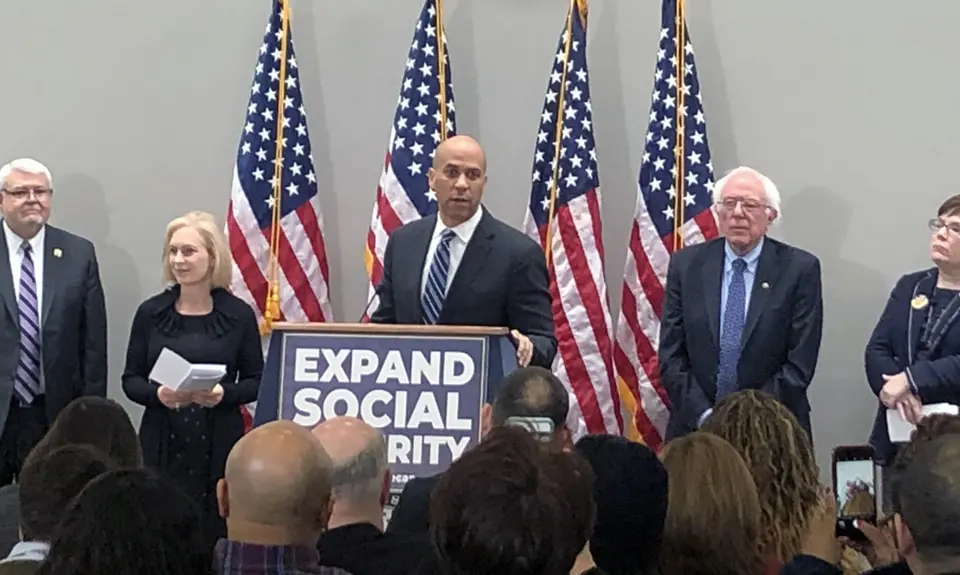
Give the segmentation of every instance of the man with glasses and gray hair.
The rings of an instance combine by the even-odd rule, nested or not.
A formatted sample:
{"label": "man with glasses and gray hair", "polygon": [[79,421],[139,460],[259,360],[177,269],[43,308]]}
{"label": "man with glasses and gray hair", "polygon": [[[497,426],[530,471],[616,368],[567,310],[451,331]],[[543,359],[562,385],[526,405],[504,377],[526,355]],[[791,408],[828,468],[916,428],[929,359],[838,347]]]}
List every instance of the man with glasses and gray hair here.
{"label": "man with glasses and gray hair", "polygon": [[105,396],[107,375],[107,325],[105,303],[94,246],[90,241],[48,224],[54,191],[50,170],[37,160],[22,158],[0,167],[0,213],[3,219],[0,245],[7,258],[6,264],[0,266],[0,432],[0,485],[9,484],[16,478],[26,456],[61,410],[80,395]]}
{"label": "man with glasses and gray hair", "polygon": [[333,461],[331,479],[333,507],[327,529],[319,538],[318,547],[322,564],[343,569],[354,575],[404,575],[418,572],[432,556],[426,535],[384,533],[383,511],[390,495],[391,475],[387,459],[387,445],[380,432],[361,420],[351,417],[335,417],[320,423],[313,431]]}
{"label": "man with glasses and gray hair", "polygon": [[810,433],[810,406],[806,391],[813,378],[821,344],[823,312],[820,262],[815,255],[766,236],[769,227],[781,219],[780,194],[773,182],[754,168],[738,167],[716,182],[713,193],[720,238],[683,248],[672,255],[668,268],[659,341],[659,362],[661,379],[671,401],[671,412],[666,437],[667,441],[698,429],[720,398],[743,389],[758,389],[772,394],[794,414],[802,426]]}

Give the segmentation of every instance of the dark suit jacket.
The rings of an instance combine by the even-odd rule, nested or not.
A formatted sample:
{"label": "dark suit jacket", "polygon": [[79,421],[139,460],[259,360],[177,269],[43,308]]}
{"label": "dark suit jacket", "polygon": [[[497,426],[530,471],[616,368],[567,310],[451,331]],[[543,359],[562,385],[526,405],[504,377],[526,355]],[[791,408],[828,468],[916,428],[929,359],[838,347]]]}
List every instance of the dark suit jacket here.
{"label": "dark suit jacket", "polygon": [[[449,325],[482,326],[503,326],[515,329],[530,338],[535,347],[531,364],[551,368],[557,349],[545,256],[538,244],[517,230],[495,218],[485,209],[460,263],[446,296],[438,323]],[[426,257],[437,219],[435,215],[412,221],[391,233],[385,250],[382,279],[378,287],[379,307],[370,319],[375,323],[422,324],[421,286]]]}
{"label": "dark suit jacket", "polygon": [[409,535],[382,532],[370,523],[359,523],[334,528],[322,534],[317,545],[322,565],[341,568],[353,575],[410,575],[425,571],[433,562],[433,551],[426,534]]}
{"label": "dark suit jacket", "polygon": [[[805,429],[810,430],[807,389],[814,375],[821,341],[823,316],[820,263],[812,254],[768,237],[764,240],[754,280],[742,338],[737,378],[739,389],[759,389],[775,396],[794,414]],[[700,416],[714,405],[719,358],[719,329],[722,312],[720,308],[726,241],[720,238],[682,249],[673,255],[669,266],[660,335],[659,360],[661,381],[671,401],[671,415],[666,438],[671,439],[696,430]]]}
{"label": "dark suit jacket", "polygon": [[407,482],[391,515],[386,531],[390,533],[411,535],[428,533],[429,527],[429,501],[433,490],[439,482],[441,475],[413,478]]}
{"label": "dark suit jacket", "polygon": [[[105,396],[107,387],[107,323],[104,297],[94,246],[90,241],[47,224],[44,234],[43,292],[41,305],[42,359],[48,421],[52,422],[63,408],[74,399],[83,395]],[[0,262],[0,297],[3,303],[0,313],[0,430],[6,423],[19,356],[19,320],[18,303],[8,259]],[[0,229],[0,255],[7,258],[9,253],[5,235]]]}
{"label": "dark suit jacket", "polygon": [[20,540],[19,530],[20,526],[19,489],[19,484],[8,484],[0,488],[0,558],[6,557]]}
{"label": "dark suit jacket", "polygon": [[[905,371],[924,404],[944,402],[960,404],[960,323],[955,315],[948,319],[939,341],[924,360],[918,360],[917,355],[924,324],[930,309],[929,305],[918,310],[912,307],[911,301],[920,294],[932,299],[938,276],[937,268],[904,275],[896,284],[866,347],[865,366],[868,383],[878,397],[884,383],[883,375],[893,375]],[[870,440],[877,461],[883,465],[890,464],[894,453],[886,426],[886,408],[880,403]]]}

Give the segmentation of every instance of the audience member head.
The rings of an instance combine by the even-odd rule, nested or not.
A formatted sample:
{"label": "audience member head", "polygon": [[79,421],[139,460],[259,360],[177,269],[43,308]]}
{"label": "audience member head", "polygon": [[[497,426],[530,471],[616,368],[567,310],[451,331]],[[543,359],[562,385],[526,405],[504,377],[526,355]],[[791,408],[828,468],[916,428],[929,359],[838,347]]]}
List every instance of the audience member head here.
{"label": "audience member head", "polygon": [[33,239],[50,217],[53,191],[52,175],[47,167],[38,161],[30,158],[19,158],[0,168],[0,215],[14,233],[24,239]]}
{"label": "audience member head", "polygon": [[59,414],[46,434],[34,448],[33,452],[44,453],[68,444],[81,444],[93,446],[107,455],[118,467],[125,468],[139,467],[143,464],[137,433],[126,411],[116,402],[107,398],[91,396],[82,396],[69,403]]}
{"label": "audience member head", "polygon": [[661,456],[669,477],[668,509],[663,532],[663,543],[660,557],[661,575],[741,575],[761,572],[763,564],[756,541],[760,533],[760,505],[755,485],[749,469],[737,451],[723,439],[707,433],[697,432],[672,441],[665,446]]}
{"label": "audience member head", "polygon": [[501,574],[506,575],[548,575],[568,573],[590,537],[594,518],[593,475],[588,464],[576,453],[562,450],[554,444],[541,442],[524,430],[508,426],[493,429],[486,439],[453,463],[442,476],[432,495],[430,505],[430,535],[444,573],[451,575]]}
{"label": "audience member head", "polygon": [[769,178],[753,168],[741,166],[732,170],[717,181],[713,191],[714,206],[717,213],[720,231],[732,248],[739,254],[745,254],[755,247],[771,225],[780,219],[780,195],[778,189]]}
{"label": "audience member head", "polygon": [[218,484],[218,498],[221,514],[226,520],[229,540],[265,545],[296,545],[313,546],[322,531],[326,528],[331,506],[331,460],[316,437],[308,429],[289,421],[275,421],[254,429],[237,442],[228,456],[224,478]]}
{"label": "audience member head", "polygon": [[942,203],[937,212],[937,217],[930,220],[928,224],[931,231],[930,258],[938,268],[944,268],[948,271],[955,271],[960,265],[960,244],[957,240],[957,234],[954,230],[960,231],[960,195],[954,195]]}
{"label": "audience member head", "polygon": [[594,496],[596,507],[596,520],[593,534],[590,540],[590,550],[597,565],[608,575],[635,575],[654,572],[658,563],[664,523],[667,511],[668,481],[666,469],[654,453],[643,445],[612,435],[585,436],[576,443],[576,451],[589,462],[595,475]]}
{"label": "audience member head", "polygon": [[898,539],[912,542],[923,573],[944,573],[960,571],[960,435],[951,433],[919,444],[902,474],[896,511],[899,516],[894,518]]}
{"label": "audience member head", "polygon": [[754,390],[747,390],[732,394],[719,401],[701,429],[725,439],[740,453],[750,470],[759,493],[762,515],[761,551],[767,556],[785,562],[800,552],[810,515],[820,502],[819,472],[810,439],[791,412],[769,394]]}
{"label": "audience member head", "polygon": [[361,420],[351,417],[335,417],[318,425],[313,431],[332,461],[331,490],[333,505],[328,527],[333,528],[353,523],[369,523],[383,528],[383,508],[389,497],[392,476],[387,459],[387,445],[379,431]]}
{"label": "audience member head", "polygon": [[485,184],[487,180],[485,152],[475,139],[465,135],[456,135],[447,139],[438,145],[434,155],[433,164],[427,173],[430,189],[434,191],[440,218],[446,226],[453,227],[470,219],[477,211],[481,202]]}
{"label": "audience member head", "polygon": [[204,289],[215,288],[229,288],[232,277],[232,267],[228,243],[224,234],[213,215],[200,211],[192,211],[171,221],[167,226],[165,237],[163,257],[163,280],[169,284],[178,284],[184,287],[190,286]]}
{"label": "audience member head", "polygon": [[540,418],[549,419],[553,428],[553,434],[558,443],[568,446],[573,442],[566,426],[566,421],[569,409],[569,395],[561,381],[550,371],[540,367],[531,366],[517,369],[502,379],[496,392],[492,405],[488,404],[483,407],[481,418],[481,431],[486,434],[494,427],[498,427],[513,423],[510,418]]}
{"label": "audience member head", "polygon": [[51,541],[55,529],[73,500],[88,483],[100,475],[115,468],[115,464],[102,452],[88,445],[64,445],[47,453],[33,452],[27,457],[18,478],[21,538],[25,541]]}
{"label": "audience member head", "polygon": [[127,469],[107,472],[90,482],[73,501],[55,531],[48,557],[37,572],[43,575],[86,575],[95,574],[128,575],[210,575],[212,568],[212,553],[198,528],[200,518],[198,510],[190,498],[178,488],[149,469]]}

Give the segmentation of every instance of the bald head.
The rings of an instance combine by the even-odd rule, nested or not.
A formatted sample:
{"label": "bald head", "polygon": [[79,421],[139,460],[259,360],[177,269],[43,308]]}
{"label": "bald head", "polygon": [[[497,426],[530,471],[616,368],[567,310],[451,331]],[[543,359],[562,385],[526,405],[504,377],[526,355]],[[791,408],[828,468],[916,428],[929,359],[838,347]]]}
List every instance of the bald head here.
{"label": "bald head", "polygon": [[313,430],[313,434],[320,442],[332,460],[331,488],[335,500],[349,500],[359,503],[367,502],[372,504],[380,502],[388,469],[386,442],[379,431],[361,420],[351,417],[335,417],[323,422]]}
{"label": "bald head", "polygon": [[228,456],[224,481],[225,488],[221,488],[221,503],[225,517],[262,525],[290,527],[305,527],[325,516],[330,496],[331,461],[318,440],[306,429],[289,421],[275,421],[256,428],[237,442]]}
{"label": "bald head", "polygon": [[450,157],[461,156],[466,156],[477,159],[485,172],[486,167],[486,162],[485,153],[477,140],[467,135],[455,135],[440,143],[436,148],[433,163],[434,169],[439,169]]}
{"label": "bald head", "polygon": [[476,214],[479,208],[487,178],[485,153],[479,143],[469,136],[458,135],[441,142],[436,148],[432,165],[427,174],[430,188],[435,194],[440,219],[448,227],[454,227],[468,220]]}

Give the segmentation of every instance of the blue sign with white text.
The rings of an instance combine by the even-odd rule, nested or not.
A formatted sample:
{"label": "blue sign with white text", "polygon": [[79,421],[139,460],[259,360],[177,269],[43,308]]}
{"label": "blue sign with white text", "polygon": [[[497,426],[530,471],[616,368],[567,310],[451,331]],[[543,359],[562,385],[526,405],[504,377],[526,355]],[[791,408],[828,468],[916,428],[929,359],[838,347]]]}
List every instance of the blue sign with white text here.
{"label": "blue sign with white text", "polygon": [[337,334],[302,333],[284,333],[279,383],[278,417],[312,428],[326,419],[338,416],[356,417],[379,429],[387,441],[388,461],[393,473],[392,490],[400,490],[411,477],[439,474],[479,439],[481,410],[486,398],[487,339],[483,337],[432,337],[395,335]]}

